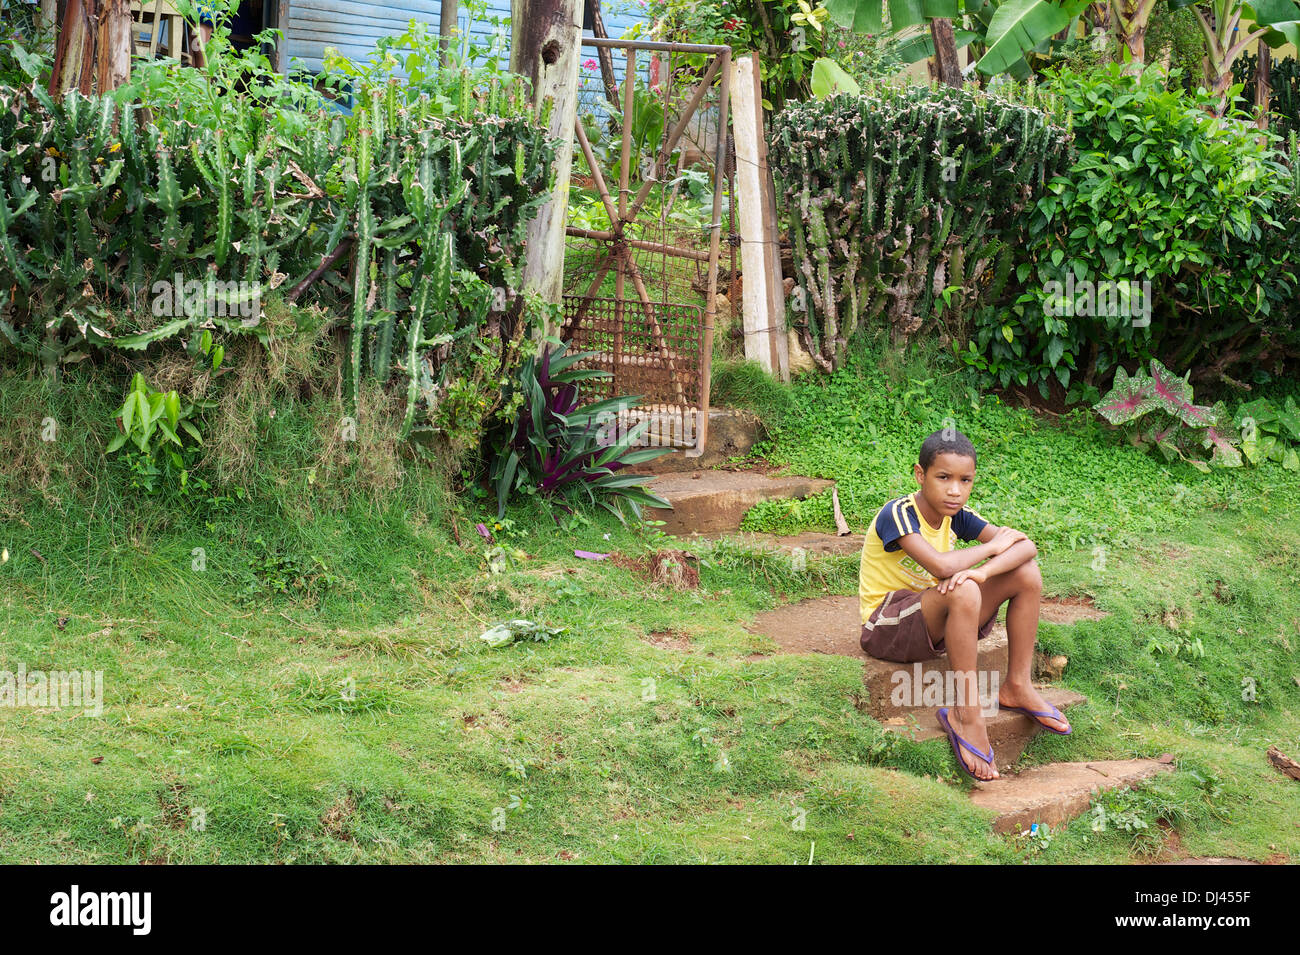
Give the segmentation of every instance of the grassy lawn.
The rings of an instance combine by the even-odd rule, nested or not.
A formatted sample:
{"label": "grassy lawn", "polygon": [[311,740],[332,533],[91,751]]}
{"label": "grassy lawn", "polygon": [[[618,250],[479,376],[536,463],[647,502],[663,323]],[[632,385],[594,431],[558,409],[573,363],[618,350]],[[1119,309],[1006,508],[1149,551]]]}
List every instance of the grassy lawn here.
{"label": "grassy lawn", "polygon": [[[1063,682],[1091,701],[1071,713],[1075,734],[1034,740],[1024,763],[1175,754],[1177,773],[1105,804],[1112,823],[1097,833],[1087,816],[1039,843],[991,834],[987,815],[969,806],[944,740],[918,744],[884,732],[860,709],[861,667],[849,658],[782,656],[742,624],[783,601],[856,591],[857,558],[809,559],[806,571],[730,542],[700,548],[700,589],[674,591],[615,564],[574,558],[574,548],[637,557],[671,544],[651,528],[625,529],[609,518],[518,508],[497,535],[516,554],[495,574],[473,522],[492,519],[486,499],[449,499],[432,475],[410,467],[397,490],[374,496],[308,473],[314,428],[336,409],[286,394],[255,420],[258,464],[244,499],[214,492],[181,502],[129,492],[121,466],[96,463],[111,391],[93,382],[54,395],[10,377],[0,390],[4,411],[49,405],[69,438],[10,459],[0,490],[0,541],[11,557],[0,568],[0,668],[103,670],[104,712],[0,707],[0,862],[626,861],[631,862],[1123,862],[1147,858],[1163,842],[1156,820],[1167,820],[1186,854],[1282,860],[1300,857],[1300,788],[1267,765],[1269,744],[1300,756],[1300,519],[1296,476],[1275,466],[1204,476],[1122,447],[1078,417],[1047,422],[966,390],[959,376],[865,358],[839,376],[775,393],[732,366],[719,371],[718,391],[764,409],[774,429],[763,454],[802,473],[837,477],[850,522],[860,527],[884,498],[908,490],[914,447],[949,414],[982,452],[973,504],[993,519],[1016,524],[1038,540],[1049,594],[1090,594],[1108,618],[1041,628],[1042,647],[1071,658]],[[750,520],[760,529],[830,528],[828,503],[761,508]],[[490,648],[477,636],[492,624],[517,617],[569,629],[550,640]]]}

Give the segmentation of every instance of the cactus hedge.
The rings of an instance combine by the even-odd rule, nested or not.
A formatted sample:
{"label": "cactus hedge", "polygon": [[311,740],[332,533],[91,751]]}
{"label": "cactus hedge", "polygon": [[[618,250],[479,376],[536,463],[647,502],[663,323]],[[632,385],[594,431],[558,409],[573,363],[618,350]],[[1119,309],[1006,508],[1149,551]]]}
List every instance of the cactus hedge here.
{"label": "cactus hedge", "polygon": [[[407,396],[406,429],[415,426],[419,401],[435,402],[442,373],[482,334],[497,342],[520,335],[518,284],[526,226],[549,191],[553,150],[521,84],[464,96],[454,115],[432,108],[426,96],[409,102],[396,80],[364,88],[351,116],[319,110],[292,139],[253,119],[237,128],[144,116],[139,106],[72,92],[57,99],[38,86],[0,89],[0,357],[6,343],[51,368],[107,348],[135,350],[204,328],[234,335],[269,333],[249,307],[273,293],[324,306],[348,326],[348,394],[363,375],[386,383],[395,376]],[[177,279],[228,290],[219,308],[180,314],[154,291]]]}
{"label": "cactus hedge", "polygon": [[796,286],[789,300],[790,321],[813,360],[827,372],[843,364],[848,344],[862,328],[888,328],[896,341],[906,340],[930,323],[940,323],[950,338],[963,339],[973,308],[996,301],[1003,293],[1023,239],[1020,213],[1034,202],[1048,180],[1068,166],[1070,135],[1055,106],[1030,90],[1026,103],[1010,103],[980,91],[921,87],[901,88],[883,84],[854,95],[844,94],[794,105],[773,118],[769,139],[778,197],[792,244]]}
{"label": "cactus hedge", "polygon": [[[1272,115],[1271,130],[1279,134],[1284,140],[1291,132],[1300,132],[1300,62],[1293,56],[1271,60],[1270,81],[1270,111]],[[1243,84],[1236,106],[1249,114],[1254,111],[1255,84],[1259,60],[1257,53],[1249,53],[1238,57],[1232,64],[1233,82]]]}

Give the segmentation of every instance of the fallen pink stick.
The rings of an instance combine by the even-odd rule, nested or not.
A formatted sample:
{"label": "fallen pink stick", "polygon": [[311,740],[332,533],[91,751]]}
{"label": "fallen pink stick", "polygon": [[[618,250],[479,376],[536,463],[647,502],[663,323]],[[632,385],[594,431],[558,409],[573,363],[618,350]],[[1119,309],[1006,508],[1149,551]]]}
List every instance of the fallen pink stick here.
{"label": "fallen pink stick", "polygon": [[596,553],[579,550],[575,550],[574,555],[580,558],[594,560],[602,560],[608,558],[611,554],[603,553]]}

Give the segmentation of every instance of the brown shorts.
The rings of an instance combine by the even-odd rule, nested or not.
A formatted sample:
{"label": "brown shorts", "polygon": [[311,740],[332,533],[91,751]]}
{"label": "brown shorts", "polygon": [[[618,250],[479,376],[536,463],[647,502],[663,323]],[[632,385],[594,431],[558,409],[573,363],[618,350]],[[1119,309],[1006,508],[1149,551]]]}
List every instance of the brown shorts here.
{"label": "brown shorts", "polygon": [[[946,652],[941,640],[937,647],[928,632],[921,609],[921,592],[906,590],[890,591],[863,625],[861,633],[861,646],[866,653],[879,659],[908,663],[936,658]],[[976,638],[981,640],[989,635],[997,617],[996,613],[980,627]]]}

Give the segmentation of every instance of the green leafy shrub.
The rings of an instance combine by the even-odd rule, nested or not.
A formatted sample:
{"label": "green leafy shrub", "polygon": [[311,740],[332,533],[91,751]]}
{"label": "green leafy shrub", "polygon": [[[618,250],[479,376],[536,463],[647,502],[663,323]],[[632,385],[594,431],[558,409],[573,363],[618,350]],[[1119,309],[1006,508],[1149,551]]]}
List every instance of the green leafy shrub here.
{"label": "green leafy shrub", "polygon": [[[699,3],[692,0],[650,0],[645,11],[655,23],[652,33],[656,39],[689,43],[730,45],[735,56],[757,51],[765,108],[780,110],[787,101],[808,95],[813,62],[826,51],[831,26],[828,11],[818,0],[730,0],[729,4]],[[685,59],[695,70],[702,70],[707,60],[706,54],[688,54]]]}
{"label": "green leafy shrub", "polygon": [[51,25],[41,20],[38,8],[24,0],[0,0],[0,85],[19,85],[34,79],[47,79],[53,47],[54,33]]}
{"label": "green leafy shrub", "polygon": [[[182,404],[177,391],[160,392],[149,388],[142,374],[136,373],[122,406],[114,414],[120,430],[105,448],[107,455],[119,451],[130,442],[134,447],[127,455],[132,472],[132,486],[151,492],[160,474],[170,481],[174,480],[182,492],[187,490],[189,472],[195,446],[203,443],[201,434],[195,423],[195,403]],[[181,434],[193,440],[187,445]]]}
{"label": "green leafy shrub", "polygon": [[[1088,75],[1062,74],[1054,85],[1072,111],[1078,158],[1068,172],[1054,180],[1029,217],[1033,260],[1016,268],[1027,288],[1012,308],[985,317],[976,337],[977,351],[987,359],[987,372],[1002,382],[1036,383],[1045,396],[1050,377],[1069,387],[1082,375],[1087,386],[1122,362],[1144,362],[1153,357],[1202,381],[1264,370],[1276,374],[1300,342],[1300,312],[1294,307],[1298,257],[1289,244],[1287,220],[1294,216],[1293,174],[1279,162],[1255,128],[1236,115],[1217,120],[1209,114],[1215,97],[1165,86],[1158,70],[1131,77],[1114,65]],[[1072,388],[1071,398],[1085,394],[1083,388]]]}
{"label": "green leafy shrub", "polygon": [[832,44],[828,51],[847,73],[859,83],[882,79],[899,73],[906,65],[899,54],[897,40],[887,32],[875,34],[855,32],[832,24],[829,38]]}
{"label": "green leafy shrub", "polygon": [[1233,420],[1242,435],[1241,450],[1246,460],[1253,465],[1269,460],[1280,464],[1287,470],[1300,471],[1300,408],[1292,396],[1287,395],[1281,407],[1269,399],[1263,398],[1239,405]]}
{"label": "green leafy shrub", "polygon": [[849,343],[861,330],[884,324],[899,341],[928,326],[962,342],[971,314],[979,305],[1000,301],[1025,236],[1022,212],[1068,162],[1068,133],[1053,104],[1029,89],[1021,94],[1027,102],[1018,104],[978,90],[918,87],[901,88],[879,84],[854,97],[846,94],[793,106],[772,120],[771,151],[779,197],[791,233],[796,284],[792,302],[793,324],[806,350],[824,371],[843,366]]}
{"label": "green leafy shrub", "polygon": [[333,572],[325,561],[314,555],[302,556],[286,553],[282,547],[268,544],[260,534],[251,541],[253,553],[246,562],[250,579],[241,594],[243,600],[248,601],[266,595],[278,595],[316,597],[324,594],[341,582],[341,578]]}

